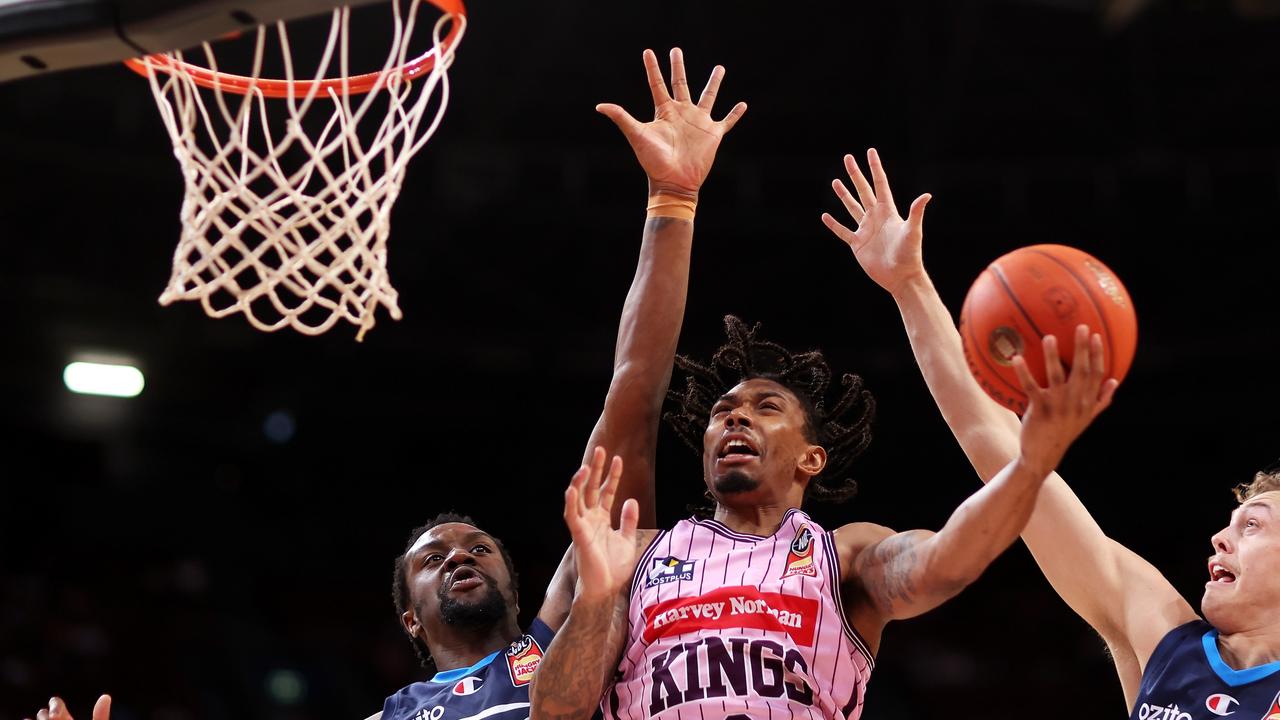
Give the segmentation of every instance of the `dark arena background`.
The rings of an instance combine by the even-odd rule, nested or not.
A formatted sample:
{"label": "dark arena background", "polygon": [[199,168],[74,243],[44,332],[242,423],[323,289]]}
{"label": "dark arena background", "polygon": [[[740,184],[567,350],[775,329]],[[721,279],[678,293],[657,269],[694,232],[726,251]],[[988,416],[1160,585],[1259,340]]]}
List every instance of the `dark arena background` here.
{"label": "dark arena background", "polygon": [[[1060,242],[1092,252],[1119,273],[1135,299],[1140,326],[1138,357],[1114,404],[1070,450],[1061,470],[1109,534],[1151,560],[1198,608],[1210,542],[1235,504],[1229,490],[1280,455],[1280,298],[1276,297],[1280,195],[1280,24],[1272,2],[1175,0],[1105,4],[1084,0],[839,3],[474,1],[452,76],[453,97],[441,131],[413,161],[391,224],[390,268],[405,318],[380,317],[361,345],[345,323],[319,338],[255,332],[240,316],[212,321],[193,303],[158,307],[178,233],[181,178],[145,81],[117,64],[0,85],[0,302],[6,325],[0,377],[0,720],[29,717],[56,692],[86,719],[97,693],[112,692],[116,720],[358,720],[381,708],[383,697],[423,675],[390,602],[391,565],[411,529],[443,510],[467,512],[507,541],[522,576],[522,622],[530,618],[569,537],[561,519],[562,491],[579,461],[608,385],[617,319],[635,265],[644,213],[645,177],[620,133],[592,106],[612,100],[646,120],[651,106],[640,51],[681,45],[696,89],[716,62],[728,68],[715,117],[743,99],[751,108],[723,144],[699,206],[689,303],[680,349],[703,355],[719,344],[725,312],[764,322],[766,335],[789,345],[825,348],[835,368],[860,372],[880,401],[875,441],[858,466],[861,493],[845,506],[812,508],[818,520],[937,529],[978,483],[921,382],[894,305],[819,222],[821,211],[845,215],[830,190],[844,152],[882,151],[901,208],[924,190],[935,194],[925,222],[925,262],[953,313],[986,263],[1019,245]],[[1101,642],[1056,596],[1019,543],[960,597],[928,615],[887,629],[864,718],[1125,718],[1120,686]],[[85,350],[132,355],[146,374],[145,392],[131,400],[71,395],[62,384],[63,366]],[[700,465],[665,429],[659,449],[659,521],[669,526],[701,495]]]}

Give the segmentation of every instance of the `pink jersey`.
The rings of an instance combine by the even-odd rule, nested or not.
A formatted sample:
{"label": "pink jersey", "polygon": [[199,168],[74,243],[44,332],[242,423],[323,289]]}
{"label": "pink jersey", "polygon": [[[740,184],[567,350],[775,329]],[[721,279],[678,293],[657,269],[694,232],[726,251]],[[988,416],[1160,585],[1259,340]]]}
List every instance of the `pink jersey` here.
{"label": "pink jersey", "polygon": [[858,719],[874,661],[865,643],[848,623],[841,604],[838,562],[833,537],[800,511],[792,508],[773,537],[738,534],[715,520],[689,519],[658,535],[643,554],[633,578],[629,614],[629,639],[616,682],[601,702],[607,720],[769,718]]}

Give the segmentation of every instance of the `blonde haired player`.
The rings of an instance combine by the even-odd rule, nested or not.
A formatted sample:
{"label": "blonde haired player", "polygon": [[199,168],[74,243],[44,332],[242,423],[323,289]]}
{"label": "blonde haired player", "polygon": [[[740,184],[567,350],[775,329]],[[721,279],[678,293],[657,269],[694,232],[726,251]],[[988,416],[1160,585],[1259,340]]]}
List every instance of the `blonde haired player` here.
{"label": "blonde haired player", "polygon": [[[1022,537],[1049,581],[1066,603],[1102,636],[1111,652],[1132,720],[1185,720],[1230,716],[1248,720],[1280,720],[1280,467],[1274,466],[1236,490],[1240,504],[1225,527],[1210,539],[1214,554],[1208,560],[1209,577],[1201,603],[1203,620],[1155,567],[1106,535],[1067,484],[1055,473],[1046,481]],[[849,246],[866,274],[892,295],[900,310],[914,354],[930,390],[953,433],[984,482],[991,480],[1019,451],[1019,419],[982,392],[967,368],[958,331],[925,271],[921,251],[921,226],[927,195],[913,203],[907,221],[898,214],[876,150],[867,154],[875,184],[869,183],[851,155],[843,159],[858,198],[839,180],[832,181],[834,190],[858,227],[855,233],[825,213],[822,221]],[[1051,368],[1061,374],[1056,342],[1046,337],[1044,347]],[[1087,328],[1077,329],[1076,347],[1085,346]],[[1032,383],[1023,363],[1016,364],[1025,384]]]}

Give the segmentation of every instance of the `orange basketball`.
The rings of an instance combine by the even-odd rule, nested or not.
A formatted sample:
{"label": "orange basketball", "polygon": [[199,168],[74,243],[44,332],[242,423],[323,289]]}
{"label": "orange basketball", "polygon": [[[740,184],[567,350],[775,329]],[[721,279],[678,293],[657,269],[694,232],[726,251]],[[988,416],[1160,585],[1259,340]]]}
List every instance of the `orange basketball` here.
{"label": "orange basketball", "polygon": [[1130,368],[1136,348],[1137,331],[1136,316],[1129,294],[1114,273],[1094,257],[1071,247],[1047,244],[1025,247],[1006,254],[989,265],[971,287],[961,311],[959,327],[968,366],[984,390],[998,402],[1021,415],[1026,410],[1026,399],[1010,360],[1021,353],[1040,385],[1047,385],[1041,339],[1048,334],[1056,335],[1063,364],[1069,368],[1074,352],[1075,327],[1081,323],[1102,336],[1107,375],[1122,381]]}

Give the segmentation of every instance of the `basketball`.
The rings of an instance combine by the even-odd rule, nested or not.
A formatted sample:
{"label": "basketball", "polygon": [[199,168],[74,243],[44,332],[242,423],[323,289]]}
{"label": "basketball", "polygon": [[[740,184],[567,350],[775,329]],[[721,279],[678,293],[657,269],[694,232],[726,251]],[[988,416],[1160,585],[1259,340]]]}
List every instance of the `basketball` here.
{"label": "basketball", "polygon": [[1058,338],[1060,358],[1069,370],[1074,354],[1075,326],[1083,324],[1102,337],[1107,376],[1122,381],[1130,368],[1136,348],[1137,330],[1136,316],[1130,296],[1116,275],[1100,261],[1081,250],[1061,245],[1042,244],[1021,248],[1002,256],[988,266],[970,288],[961,311],[959,326],[967,365],[985,392],[998,402],[1021,415],[1026,410],[1026,401],[1012,364],[1013,356],[1024,355],[1030,370],[1041,385],[1047,384],[1041,338],[1051,334]]}

